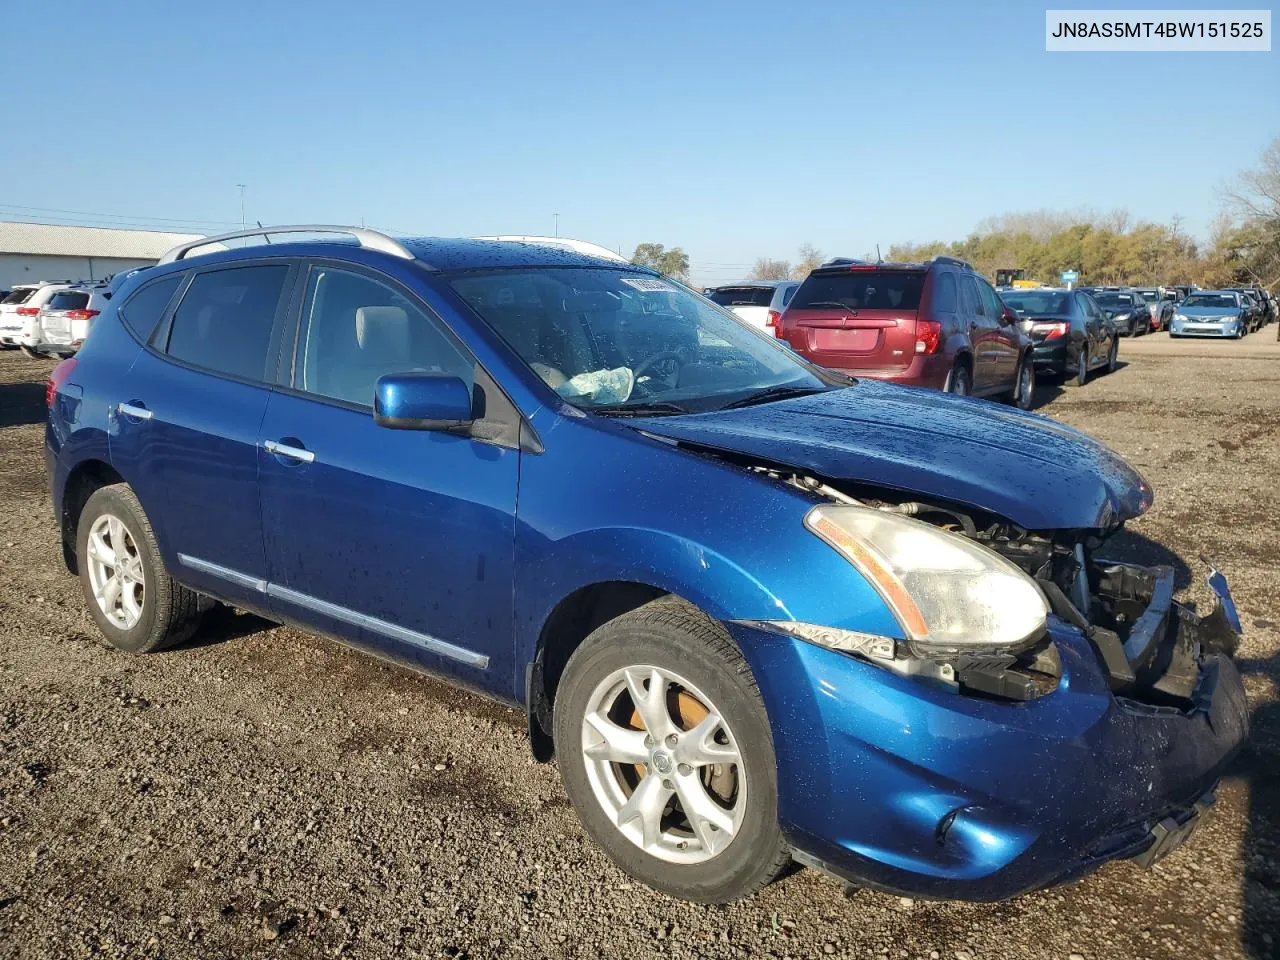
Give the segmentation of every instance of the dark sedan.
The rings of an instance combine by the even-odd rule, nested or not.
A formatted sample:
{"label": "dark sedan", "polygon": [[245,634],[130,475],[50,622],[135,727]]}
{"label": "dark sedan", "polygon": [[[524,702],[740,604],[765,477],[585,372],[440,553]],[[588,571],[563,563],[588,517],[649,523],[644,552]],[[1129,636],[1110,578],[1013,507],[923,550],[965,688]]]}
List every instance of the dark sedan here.
{"label": "dark sedan", "polygon": [[1112,320],[1119,334],[1137,336],[1151,332],[1153,325],[1150,305],[1140,292],[1135,289],[1130,288],[1119,290],[1105,290],[1092,292],[1091,296],[1108,318]]}
{"label": "dark sedan", "polygon": [[1036,372],[1065,378],[1071,375],[1080,386],[1086,381],[1089,371],[1104,367],[1108,373],[1115,369],[1118,352],[1117,328],[1089,294],[1079,291],[1044,288],[1006,291],[1001,295],[1006,304],[1018,314],[1020,325],[1034,341],[1033,356]]}

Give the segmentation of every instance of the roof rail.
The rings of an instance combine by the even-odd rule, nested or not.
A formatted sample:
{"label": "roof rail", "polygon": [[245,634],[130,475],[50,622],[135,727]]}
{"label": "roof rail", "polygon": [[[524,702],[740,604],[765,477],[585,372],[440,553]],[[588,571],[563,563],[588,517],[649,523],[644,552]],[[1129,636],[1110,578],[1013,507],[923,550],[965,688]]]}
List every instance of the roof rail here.
{"label": "roof rail", "polygon": [[598,244],[570,238],[517,235],[502,235],[500,236],[480,236],[473,239],[482,240],[512,242],[522,242],[566,249],[586,255],[629,264],[627,259],[616,252]]}
{"label": "roof rail", "polygon": [[946,255],[937,255],[931,259],[935,262],[939,262],[961,267],[971,270],[974,268],[968,262],[958,258]]}
{"label": "roof rail", "polygon": [[243,230],[214,236],[205,237],[173,247],[160,258],[159,263],[164,264],[184,259],[191,250],[229,240],[261,236],[265,239],[272,235],[292,233],[325,233],[350,235],[356,239],[361,247],[377,250],[405,259],[415,259],[414,254],[391,236],[363,227],[328,225],[287,225]]}

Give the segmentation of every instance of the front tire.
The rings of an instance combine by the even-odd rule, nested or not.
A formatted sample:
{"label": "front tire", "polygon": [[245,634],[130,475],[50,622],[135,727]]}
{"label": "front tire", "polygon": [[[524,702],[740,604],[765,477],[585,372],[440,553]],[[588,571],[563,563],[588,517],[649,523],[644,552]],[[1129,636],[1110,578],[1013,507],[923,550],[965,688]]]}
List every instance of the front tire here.
{"label": "front tire", "polygon": [[1109,352],[1106,373],[1114,373],[1117,368],[1118,362],[1118,340],[1114,338]]}
{"label": "front tire", "polygon": [[165,571],[152,527],[130,486],[122,483],[99,488],[88,498],[78,520],[76,539],[77,566],[86,603],[101,632],[112,645],[127,652],[142,653],[161,650],[186,640],[199,624],[198,595],[173,580]]}
{"label": "front tire", "polygon": [[742,656],[721,625],[678,598],[663,597],[611,621],[593,632],[570,657],[554,702],[554,738],[563,784],[586,830],[624,872],[658,890],[686,900],[718,904],[746,896],[773,879],[790,857],[777,822],[777,771],[769,724],[754,677]]}

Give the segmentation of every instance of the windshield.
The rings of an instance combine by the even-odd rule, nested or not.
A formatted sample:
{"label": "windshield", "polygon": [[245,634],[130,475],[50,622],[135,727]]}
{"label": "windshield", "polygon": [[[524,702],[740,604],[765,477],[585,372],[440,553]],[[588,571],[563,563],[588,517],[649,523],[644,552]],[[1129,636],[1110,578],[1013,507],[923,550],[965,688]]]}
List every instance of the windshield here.
{"label": "windshield", "polygon": [[1188,297],[1183,303],[1182,307],[1231,308],[1237,308],[1236,294],[1200,294]]}
{"label": "windshield", "polygon": [[826,309],[849,310],[869,309],[918,310],[924,279],[923,270],[856,269],[811,274],[801,285],[790,305],[790,309]]}
{"label": "windshield", "polygon": [[766,307],[770,305],[774,294],[774,287],[746,286],[738,287],[724,287],[713,290],[708,296],[713,302],[723,306],[753,306]]}
{"label": "windshield", "polygon": [[753,330],[731,314],[676,283],[649,275],[595,268],[548,269],[542,268],[469,273],[452,280],[452,287],[472,309],[494,329],[548,385],[568,401],[584,409],[660,407],[662,412],[704,411],[725,406],[760,392],[784,387],[813,392],[829,386],[780,343]]}
{"label": "windshield", "polygon": [[1071,313],[1068,294],[1057,292],[1027,292],[1011,291],[1000,294],[1008,306],[1020,314],[1041,315],[1039,314],[1062,315]]}
{"label": "windshield", "polygon": [[1132,295],[1108,293],[1099,293],[1093,295],[1094,299],[1100,306],[1112,308],[1119,307],[1131,307],[1135,304],[1135,299]]}

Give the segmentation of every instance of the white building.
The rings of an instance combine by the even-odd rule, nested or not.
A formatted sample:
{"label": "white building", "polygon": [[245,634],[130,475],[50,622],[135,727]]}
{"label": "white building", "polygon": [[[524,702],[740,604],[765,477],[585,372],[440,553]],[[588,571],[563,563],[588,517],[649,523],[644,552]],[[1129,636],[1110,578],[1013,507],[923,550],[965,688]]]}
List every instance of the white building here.
{"label": "white building", "polygon": [[123,269],[155,263],[166,250],[200,235],[122,229],[34,224],[0,221],[0,289],[7,289],[16,284],[47,280],[98,280]]}

